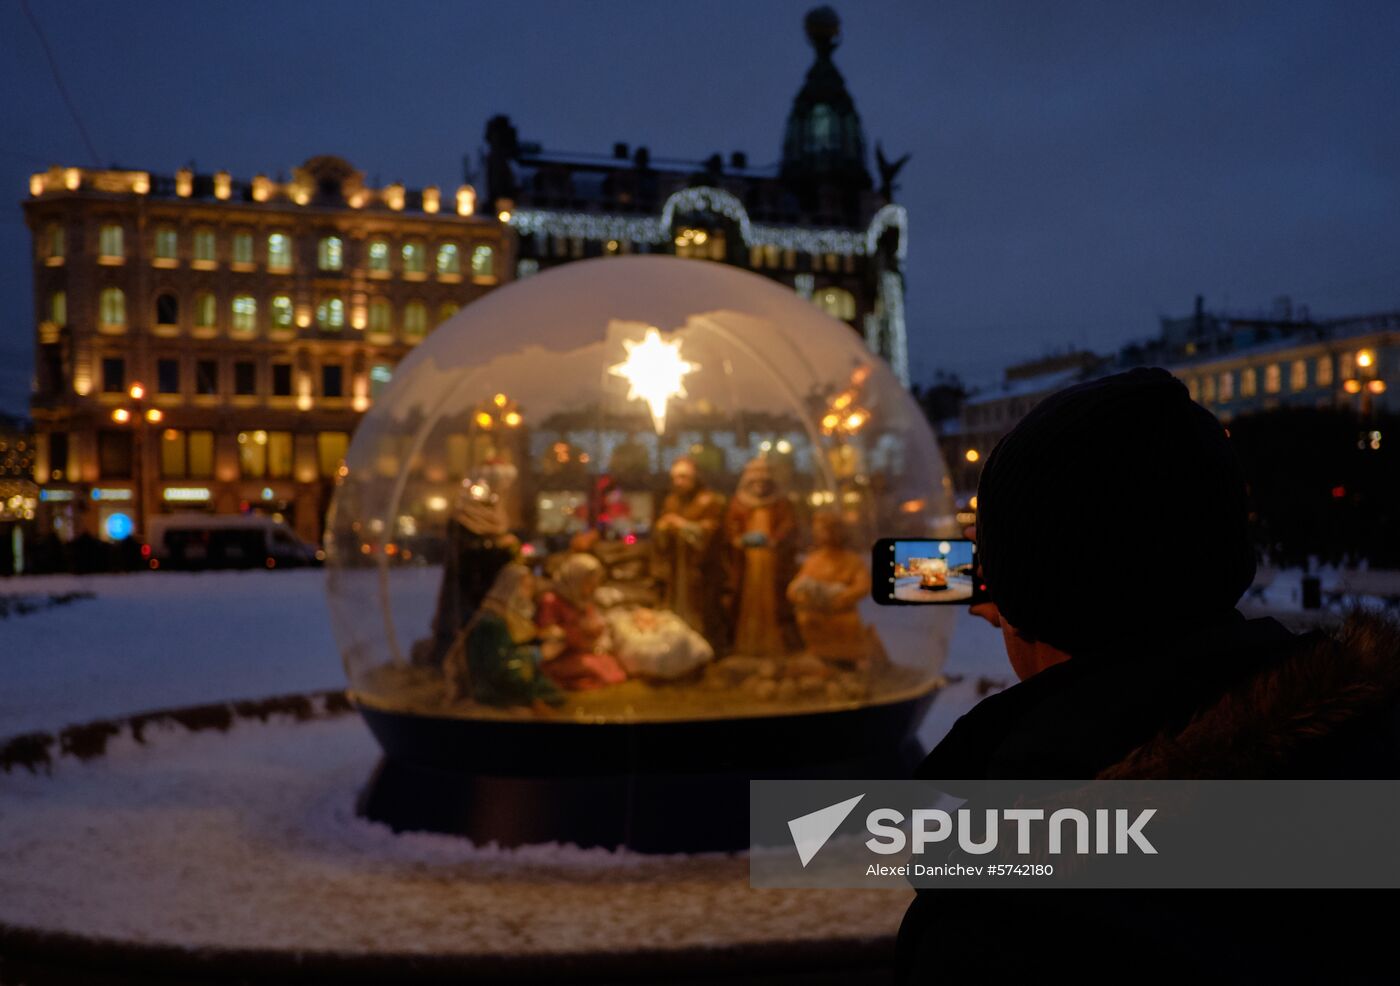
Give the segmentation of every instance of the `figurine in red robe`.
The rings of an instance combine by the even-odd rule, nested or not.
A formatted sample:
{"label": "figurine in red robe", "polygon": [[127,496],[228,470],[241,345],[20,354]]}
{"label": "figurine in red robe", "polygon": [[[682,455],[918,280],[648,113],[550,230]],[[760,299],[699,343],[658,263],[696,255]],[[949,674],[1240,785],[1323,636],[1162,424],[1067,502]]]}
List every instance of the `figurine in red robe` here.
{"label": "figurine in red robe", "polygon": [[577,553],[570,556],[560,568],[556,578],[556,589],[544,594],[538,605],[536,619],[548,638],[553,637],[563,644],[557,656],[547,657],[542,667],[543,673],[561,687],[572,690],[583,690],[620,682],[626,679],[626,672],[609,650],[607,626],[594,601],[594,595],[602,583],[603,569],[598,559],[590,554]]}

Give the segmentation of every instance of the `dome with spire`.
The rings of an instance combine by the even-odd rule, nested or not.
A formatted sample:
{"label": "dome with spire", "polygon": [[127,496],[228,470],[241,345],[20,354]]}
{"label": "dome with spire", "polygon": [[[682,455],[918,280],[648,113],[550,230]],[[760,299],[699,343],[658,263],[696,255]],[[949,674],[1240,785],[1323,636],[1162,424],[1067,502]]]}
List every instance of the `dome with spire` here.
{"label": "dome with spire", "polygon": [[831,58],[839,42],[840,18],[828,5],[810,10],[804,21],[805,32],[817,55],[794,102],[786,123],[781,168],[783,178],[808,193],[818,185],[829,182],[869,189],[872,180],[865,164],[865,141],[861,121],[843,78]]}

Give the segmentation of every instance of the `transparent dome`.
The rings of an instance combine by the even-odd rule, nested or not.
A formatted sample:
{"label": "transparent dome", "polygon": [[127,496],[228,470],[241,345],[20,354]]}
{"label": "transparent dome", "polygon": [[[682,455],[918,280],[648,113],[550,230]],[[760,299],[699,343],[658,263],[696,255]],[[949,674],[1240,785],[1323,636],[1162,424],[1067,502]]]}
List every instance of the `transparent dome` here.
{"label": "transparent dome", "polygon": [[327,539],[330,608],[354,700],[364,708],[394,713],[487,719],[536,717],[594,722],[692,720],[826,711],[920,698],[935,687],[955,612],[948,607],[876,607],[869,596],[870,550],[877,537],[945,537],[957,533],[943,461],[919,406],[853,330],[777,283],[719,263],[663,257],[623,257],[572,263],[499,289],[442,323],[400,366],[356,431],[331,509]]}

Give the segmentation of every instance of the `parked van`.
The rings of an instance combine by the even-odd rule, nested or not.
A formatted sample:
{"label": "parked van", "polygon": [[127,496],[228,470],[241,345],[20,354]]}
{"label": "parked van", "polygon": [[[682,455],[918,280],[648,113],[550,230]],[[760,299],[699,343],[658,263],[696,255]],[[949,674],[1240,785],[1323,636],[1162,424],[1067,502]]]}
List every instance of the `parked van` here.
{"label": "parked van", "polygon": [[153,559],[161,567],[184,569],[293,567],[320,564],[317,550],[299,539],[286,524],[258,514],[212,515],[191,513],[159,516],[149,519],[148,541]]}

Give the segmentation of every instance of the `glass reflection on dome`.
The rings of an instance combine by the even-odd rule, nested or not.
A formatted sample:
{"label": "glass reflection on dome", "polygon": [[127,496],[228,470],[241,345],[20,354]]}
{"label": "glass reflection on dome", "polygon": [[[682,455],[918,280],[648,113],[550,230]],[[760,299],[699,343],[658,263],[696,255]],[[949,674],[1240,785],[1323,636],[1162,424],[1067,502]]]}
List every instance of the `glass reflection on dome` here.
{"label": "glass reflection on dome", "polygon": [[329,523],[329,589],[335,626],[356,701],[373,708],[426,715],[602,721],[707,718],[808,712],[917,697],[935,686],[953,616],[939,608],[879,608],[869,601],[870,549],[875,537],[955,535],[943,465],[918,406],[850,328],[772,281],[703,261],[633,257],[575,263],[496,291],[440,326],[398,371],[355,435]]}

